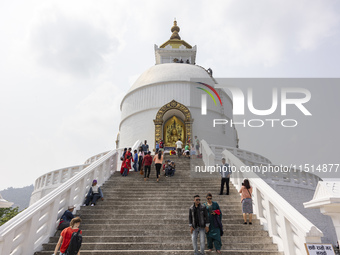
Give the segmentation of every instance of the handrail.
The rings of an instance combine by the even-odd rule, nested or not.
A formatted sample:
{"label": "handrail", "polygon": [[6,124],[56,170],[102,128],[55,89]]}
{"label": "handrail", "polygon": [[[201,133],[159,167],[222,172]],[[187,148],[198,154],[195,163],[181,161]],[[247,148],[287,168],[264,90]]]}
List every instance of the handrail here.
{"label": "handrail", "polygon": [[76,174],[80,171],[81,171],[88,166],[90,165],[88,164],[81,164],[83,165],[79,165],[67,167],[55,170],[48,172],[43,175],[42,175],[36,179],[34,187],[34,191],[42,189],[44,187],[54,185],[58,185],[61,183],[66,182],[62,180],[66,179],[64,178],[68,179]]}
{"label": "handrail", "polygon": [[93,179],[97,179],[99,185],[104,183],[118,167],[120,163],[118,159],[122,149],[114,149],[62,184],[44,197],[33,204],[25,210],[0,227],[0,255],[16,255],[31,254],[42,249],[42,244],[47,242],[50,236],[54,234],[57,226],[58,220],[69,205],[75,205],[75,212],[79,209],[84,200],[86,193],[90,187]]}
{"label": "handrail", "polygon": [[60,169],[49,172],[44,175],[41,176],[35,181],[34,190],[31,195],[30,201],[30,205],[31,205],[43,197],[56,188],[60,186],[60,184],[65,182],[71,178],[76,175],[81,171],[85,169],[90,164],[86,164],[82,165],[74,166]]}
{"label": "handrail", "polygon": [[213,152],[206,141],[202,139],[200,143],[201,145],[202,158],[205,163],[209,166],[213,166],[215,163],[215,156]]}
{"label": "handrail", "polygon": [[[92,163],[105,155],[111,151],[106,151],[93,156],[85,161],[84,165],[72,166],[52,171],[45,174],[36,179],[33,192],[31,198],[30,205],[37,201],[59,186],[66,181],[71,178],[79,172],[83,170]],[[138,148],[142,141],[137,140],[133,146],[132,145],[133,150]]]}
{"label": "handrail", "polygon": [[321,243],[322,232],[293,207],[263,180],[259,176],[252,172],[240,172],[241,167],[245,167],[245,164],[228,150],[224,150],[222,154],[226,161],[233,169],[237,169],[237,171],[232,173],[230,180],[238,190],[240,189],[244,178],[249,178],[253,189],[252,197],[254,208],[254,212],[261,223],[273,239],[273,242],[277,244],[279,251],[283,251],[285,255],[297,255],[306,254],[304,243]]}
{"label": "handrail", "polygon": [[88,164],[92,163],[103,156],[109,152],[111,151],[106,151],[101,153],[100,153],[93,156],[87,159],[84,163],[84,164]]}
{"label": "handrail", "polygon": [[[228,146],[210,144],[209,146],[210,146],[215,155],[217,160],[218,160],[222,159],[220,155],[225,149],[226,149],[232,153],[247,165],[259,165],[264,163],[267,164],[271,164],[271,161],[265,157],[259,154],[250,151],[237,148]],[[218,155],[217,150],[219,150],[220,154],[219,153]]]}
{"label": "handrail", "polygon": [[[260,175],[261,179],[270,180],[271,183],[279,184],[283,184],[286,186],[291,186],[314,190],[317,184],[317,182],[321,180],[321,178],[311,173],[302,171],[298,169],[292,169],[288,172],[280,172],[276,173],[270,172],[266,172]],[[215,160],[220,161],[222,157],[222,152],[226,149],[242,161],[245,165],[254,166],[269,165],[274,167],[270,160],[263,156],[259,154],[249,151],[233,147],[220,145],[210,144],[210,147],[215,155]]]}
{"label": "handrail", "polygon": [[[290,168],[285,166],[281,166],[270,164],[269,163],[270,166],[275,167],[282,169],[278,172],[271,172],[269,171],[264,173],[260,175],[261,178],[268,182],[268,180],[271,184],[288,186],[293,187],[297,187],[305,189],[313,190],[314,191],[319,181],[322,181],[322,179],[316,175],[312,173],[303,171],[297,168]],[[289,169],[285,171],[281,170],[285,168]]]}

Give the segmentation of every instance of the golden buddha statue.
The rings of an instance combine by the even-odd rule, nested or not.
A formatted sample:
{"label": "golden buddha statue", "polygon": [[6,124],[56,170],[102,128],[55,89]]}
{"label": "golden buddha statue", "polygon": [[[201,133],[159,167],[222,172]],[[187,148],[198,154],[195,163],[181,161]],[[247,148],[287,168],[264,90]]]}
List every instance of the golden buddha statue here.
{"label": "golden buddha statue", "polygon": [[174,127],[171,131],[171,136],[170,134],[168,142],[171,144],[175,144],[178,140],[179,136],[178,137],[177,131]]}
{"label": "golden buddha statue", "polygon": [[164,128],[164,136],[165,147],[176,147],[176,142],[180,139],[182,140],[185,136],[185,130],[184,123],[179,119],[175,116],[173,116],[165,123]]}

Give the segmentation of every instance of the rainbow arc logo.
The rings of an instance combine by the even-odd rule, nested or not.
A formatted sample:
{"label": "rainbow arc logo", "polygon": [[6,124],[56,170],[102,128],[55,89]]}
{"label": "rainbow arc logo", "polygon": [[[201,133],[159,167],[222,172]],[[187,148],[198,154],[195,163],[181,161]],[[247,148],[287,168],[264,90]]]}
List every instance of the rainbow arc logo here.
{"label": "rainbow arc logo", "polygon": [[[202,90],[205,92],[211,97],[214,102],[214,103],[217,107],[217,103],[214,96],[208,89],[209,89],[216,95],[219,101],[221,106],[223,106],[221,99],[216,90],[211,86],[205,83],[200,82],[196,82],[199,84],[204,86],[208,88],[207,90],[206,88],[198,87],[196,88]],[[201,113],[202,115],[206,115],[207,113],[207,99],[206,94],[202,94],[201,107]]]}

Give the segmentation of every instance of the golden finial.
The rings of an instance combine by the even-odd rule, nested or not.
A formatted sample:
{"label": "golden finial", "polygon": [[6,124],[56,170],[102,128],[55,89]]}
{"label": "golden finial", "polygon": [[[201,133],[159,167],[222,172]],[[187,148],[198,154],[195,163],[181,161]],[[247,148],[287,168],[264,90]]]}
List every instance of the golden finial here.
{"label": "golden finial", "polygon": [[179,33],[180,29],[177,25],[177,22],[175,17],[173,28],[172,26],[171,30],[172,34],[170,38],[171,39],[176,39],[181,40],[181,39],[178,33]]}

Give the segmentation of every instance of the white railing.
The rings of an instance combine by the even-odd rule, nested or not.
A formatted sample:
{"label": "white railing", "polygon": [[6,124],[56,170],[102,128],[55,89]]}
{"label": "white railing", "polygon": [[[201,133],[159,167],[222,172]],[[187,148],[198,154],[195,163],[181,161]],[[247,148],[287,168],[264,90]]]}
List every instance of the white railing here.
{"label": "white railing", "polygon": [[[322,179],[314,174],[307,172],[302,171],[299,169],[291,169],[284,167],[274,165],[270,165],[270,166],[275,167],[282,169],[278,172],[265,172],[262,174],[260,174],[260,177],[271,184],[288,186],[301,188],[313,190],[314,191],[319,181],[322,181]],[[289,169],[289,171],[286,170]]]}
{"label": "white railing", "polygon": [[[45,174],[41,176],[35,181],[34,190],[31,196],[30,205],[34,203],[52,191],[63,183],[71,178],[83,170],[92,163],[109,153],[111,151],[107,151],[96,155],[86,160],[84,164],[76,166],[68,167],[57,170],[52,171]],[[133,146],[133,150],[138,148],[142,141],[138,140]]]}
{"label": "white railing", "polygon": [[213,152],[205,140],[201,140],[200,144],[202,156],[202,158],[204,162],[207,166],[214,166],[215,164],[215,156]]}
{"label": "white railing", "polygon": [[65,182],[86,168],[90,164],[83,164],[85,165],[81,165],[64,168],[52,171],[45,174],[41,176],[35,181],[34,190],[32,193],[30,201],[30,205],[34,203],[49,193],[60,185],[60,184]]}
{"label": "white railing", "polygon": [[265,157],[264,157],[259,154],[233,147],[227,146],[217,145],[211,144],[209,145],[215,156],[217,161],[220,161],[222,157],[222,153],[225,149],[229,151],[237,157],[246,165],[254,165],[267,164],[271,164],[271,161]]}
{"label": "white railing", "polygon": [[107,152],[100,153],[91,157],[92,158],[87,159],[84,164],[90,164],[97,160],[108,153],[110,151],[105,151]]}
{"label": "white railing", "polygon": [[[97,179],[100,186],[119,168],[121,163],[119,159],[123,149],[116,149],[111,151],[93,163],[65,182],[12,219],[0,227],[0,255],[24,255],[31,254],[42,249],[42,244],[48,242],[49,238],[54,235],[58,222],[58,220],[69,205],[75,205],[75,212],[79,209],[91,184],[93,179]],[[140,143],[139,139],[132,148],[135,149]]]}
{"label": "white railing", "polygon": [[263,180],[254,173],[250,172],[241,172],[240,169],[245,168],[245,164],[228,150],[223,150],[222,155],[230,166],[238,171],[232,173],[230,181],[231,180],[238,191],[241,187],[244,179],[248,178],[253,188],[253,200],[254,212],[261,223],[278,246],[279,251],[283,251],[285,255],[298,255],[307,254],[303,243],[321,243],[322,232],[301,214]]}

